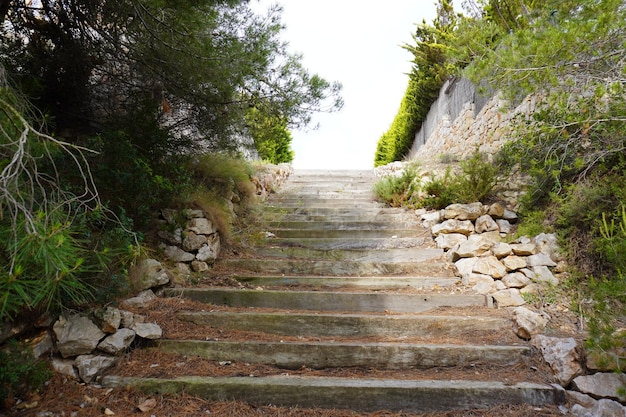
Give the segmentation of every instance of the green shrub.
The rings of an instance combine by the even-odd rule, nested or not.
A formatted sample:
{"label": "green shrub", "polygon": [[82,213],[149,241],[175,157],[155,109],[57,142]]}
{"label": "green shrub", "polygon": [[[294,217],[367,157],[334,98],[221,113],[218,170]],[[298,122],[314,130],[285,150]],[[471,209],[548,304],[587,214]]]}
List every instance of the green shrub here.
{"label": "green shrub", "polygon": [[393,207],[412,206],[415,204],[415,199],[420,186],[417,174],[416,167],[412,166],[407,166],[400,176],[389,176],[382,179],[375,184],[374,188],[374,192],[377,197],[378,201],[383,202]]}
{"label": "green shrub", "polygon": [[27,348],[15,341],[11,341],[0,350],[0,410],[5,405],[14,401],[13,399],[22,397],[32,392],[39,390],[48,379],[52,377],[52,372],[44,361],[37,360]]}
{"label": "green shrub", "polygon": [[458,193],[456,181],[453,178],[449,167],[441,178],[434,178],[423,186],[423,193],[424,195],[419,202],[419,206],[432,209],[442,209],[453,203],[458,202],[457,199]]}

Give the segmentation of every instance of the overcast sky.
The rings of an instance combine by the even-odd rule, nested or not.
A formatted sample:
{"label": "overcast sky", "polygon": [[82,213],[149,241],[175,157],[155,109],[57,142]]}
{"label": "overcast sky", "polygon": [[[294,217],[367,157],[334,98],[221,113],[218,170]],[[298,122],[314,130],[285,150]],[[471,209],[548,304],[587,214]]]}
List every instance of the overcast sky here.
{"label": "overcast sky", "polygon": [[292,146],[295,152],[295,159],[293,165],[296,169],[372,169],[377,141],[388,128],[397,111],[408,81],[407,74],[411,67],[411,54],[400,47],[405,43],[411,44],[415,25],[423,20],[431,22],[435,14],[434,0],[359,0],[259,0],[262,11],[276,2],[284,6],[283,21],[287,27],[283,36],[289,42],[292,52],[302,52],[304,67],[330,81],[340,81],[343,85],[344,108],[338,113],[317,115],[314,121],[320,123],[319,129],[307,132],[295,131]]}

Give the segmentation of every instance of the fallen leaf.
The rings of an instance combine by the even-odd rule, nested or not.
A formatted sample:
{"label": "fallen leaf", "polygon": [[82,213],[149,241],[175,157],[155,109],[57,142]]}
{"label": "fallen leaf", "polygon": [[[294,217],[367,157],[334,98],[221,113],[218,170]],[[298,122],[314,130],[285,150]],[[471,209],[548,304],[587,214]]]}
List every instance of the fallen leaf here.
{"label": "fallen leaf", "polygon": [[115,413],[111,410],[109,408],[105,408],[104,413],[106,415],[115,415]]}
{"label": "fallen leaf", "polygon": [[141,412],[145,412],[149,411],[155,407],[157,403],[155,398],[148,398],[141,404],[137,407]]}

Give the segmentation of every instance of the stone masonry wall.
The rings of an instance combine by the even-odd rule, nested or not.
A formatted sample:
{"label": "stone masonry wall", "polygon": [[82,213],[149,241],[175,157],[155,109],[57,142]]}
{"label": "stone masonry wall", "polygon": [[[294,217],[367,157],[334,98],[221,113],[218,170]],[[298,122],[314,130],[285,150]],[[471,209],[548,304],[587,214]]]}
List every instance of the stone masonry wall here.
{"label": "stone masonry wall", "polygon": [[[476,89],[468,80],[449,80],[442,88],[438,99],[432,106],[430,111],[420,130],[417,134],[409,155],[408,159],[430,160],[445,155],[461,159],[470,156],[476,149],[491,156],[507,141],[514,117],[518,112],[528,114],[536,108],[536,97],[530,96],[512,110],[507,110],[508,102],[504,100],[497,94],[486,101],[477,94]],[[452,83],[460,83],[463,88],[456,88],[457,94],[451,94]]]}

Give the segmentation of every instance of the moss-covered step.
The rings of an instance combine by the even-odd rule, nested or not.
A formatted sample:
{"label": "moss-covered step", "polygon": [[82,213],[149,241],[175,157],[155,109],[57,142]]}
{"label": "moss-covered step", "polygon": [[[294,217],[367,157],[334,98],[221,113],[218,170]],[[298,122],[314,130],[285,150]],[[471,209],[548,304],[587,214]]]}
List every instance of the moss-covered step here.
{"label": "moss-covered step", "polygon": [[305,336],[351,338],[370,338],[374,337],[387,338],[419,338],[425,340],[429,338],[463,338],[469,334],[474,337],[488,333],[510,331],[511,325],[510,320],[496,317],[480,316],[434,315],[343,314],[295,312],[243,312],[209,311],[203,312],[188,311],[177,313],[176,317],[180,320],[204,326],[209,326],[229,330],[261,332],[270,334],[286,336]]}
{"label": "moss-covered step", "polygon": [[175,297],[181,297],[205,303],[238,307],[274,308],[292,310],[337,311],[354,312],[393,312],[404,313],[429,311],[441,307],[471,307],[492,306],[491,297],[477,294],[410,294],[388,293],[306,291],[287,291],[249,290],[225,288],[171,288],[164,290],[164,296]]}
{"label": "moss-covered step", "polygon": [[384,276],[367,277],[345,276],[314,276],[260,275],[233,275],[230,277],[243,284],[262,287],[283,286],[295,287],[302,286],[313,286],[321,288],[346,288],[365,289],[374,291],[387,290],[430,289],[439,288],[454,287],[458,284],[460,279],[456,277],[414,276],[402,276],[398,277]]}
{"label": "moss-covered step", "polygon": [[513,366],[532,353],[528,346],[515,346],[428,344],[352,342],[306,342],[224,341],[182,340],[161,340],[155,349],[165,352],[204,358],[216,361],[229,361],[271,365],[286,369],[299,369],[303,367],[314,369],[349,367],[364,367],[370,369],[390,370],[405,369],[423,369],[437,367],[460,367],[481,364],[492,366]]}
{"label": "moss-covered step", "polygon": [[126,378],[115,376],[104,376],[101,383],[104,388],[133,387],[151,395],[184,393],[214,401],[240,400],[255,404],[294,407],[313,407],[345,409],[367,412],[384,410],[420,413],[493,407],[502,404],[528,404],[538,406],[564,402],[563,393],[553,386],[533,383],[508,384],[498,381],[396,380],[310,377],[290,376],[210,378],[190,376],[172,379],[150,378]]}

